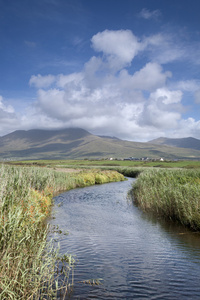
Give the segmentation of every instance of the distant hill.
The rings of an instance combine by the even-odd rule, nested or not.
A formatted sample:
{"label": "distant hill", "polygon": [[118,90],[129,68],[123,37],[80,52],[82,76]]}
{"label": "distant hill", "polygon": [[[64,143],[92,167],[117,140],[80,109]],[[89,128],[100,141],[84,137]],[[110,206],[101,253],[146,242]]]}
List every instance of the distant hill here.
{"label": "distant hill", "polygon": [[159,139],[145,143],[125,141],[114,137],[104,136],[96,136],[81,128],[66,128],[68,129],[52,130],[45,130],[35,129],[26,131],[24,130],[18,130],[4,136],[0,137],[0,160],[9,159],[17,160],[28,159],[82,159],[86,158],[90,159],[107,158],[126,158],[131,157],[140,158],[144,157],[155,158],[161,157],[167,159],[200,159],[200,147],[195,149],[183,148],[178,148],[171,145],[165,145],[166,141]]}
{"label": "distant hill", "polygon": [[159,145],[164,145],[183,148],[188,148],[198,150],[200,150],[200,140],[192,137],[172,139],[173,138],[166,138],[163,137],[149,141],[149,143]]}

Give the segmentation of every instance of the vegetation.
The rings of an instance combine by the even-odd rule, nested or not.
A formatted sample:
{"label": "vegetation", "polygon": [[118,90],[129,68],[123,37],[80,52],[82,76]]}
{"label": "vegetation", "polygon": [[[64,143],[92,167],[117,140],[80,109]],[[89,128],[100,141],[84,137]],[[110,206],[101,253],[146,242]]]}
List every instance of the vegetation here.
{"label": "vegetation", "polygon": [[[52,242],[47,242],[47,238],[50,228],[45,221],[51,210],[53,193],[94,184],[123,180],[123,176],[138,177],[133,189],[134,200],[144,211],[151,212],[159,216],[180,222],[184,225],[188,226],[195,230],[200,230],[200,161],[154,162],[122,161],[108,161],[72,160],[68,161],[60,160],[44,161],[31,161],[17,162],[18,166],[14,166],[14,162],[9,165],[1,164],[0,169],[0,294],[0,299],[53,299],[64,298],[70,287],[69,273],[73,268],[73,258],[69,255],[60,256],[57,246]],[[68,168],[73,168],[74,172],[67,172]],[[61,264],[63,272],[59,272]]]}
{"label": "vegetation", "polygon": [[184,225],[188,226],[194,230],[200,230],[200,170],[161,170],[149,169],[140,174],[134,186],[133,191],[135,202],[145,211],[151,212],[162,217],[180,222]]}
{"label": "vegetation", "polygon": [[18,161],[14,161],[9,163],[12,164],[26,165],[37,166],[46,166],[54,168],[58,167],[65,168],[86,168],[91,167],[95,168],[106,167],[107,169],[115,167],[123,167],[140,168],[140,167],[144,168],[148,167],[161,168],[185,168],[196,169],[200,168],[200,160],[188,160],[166,161],[140,161],[118,160],[89,160],[83,159],[85,160],[36,160]]}
{"label": "vegetation", "polygon": [[[22,300],[35,299],[58,299],[58,296],[64,298],[67,291],[70,285],[69,278],[69,273],[73,266],[73,258],[69,255],[64,255],[60,257],[58,250],[52,242],[47,242],[49,227],[45,222],[46,218],[51,210],[53,192],[72,189],[70,188],[81,187],[97,183],[101,183],[113,181],[123,180],[124,176],[114,171],[83,171],[76,173],[69,173],[59,172],[46,168],[0,165],[0,170],[0,269],[0,299],[18,299]],[[62,264],[62,273],[59,271]]]}

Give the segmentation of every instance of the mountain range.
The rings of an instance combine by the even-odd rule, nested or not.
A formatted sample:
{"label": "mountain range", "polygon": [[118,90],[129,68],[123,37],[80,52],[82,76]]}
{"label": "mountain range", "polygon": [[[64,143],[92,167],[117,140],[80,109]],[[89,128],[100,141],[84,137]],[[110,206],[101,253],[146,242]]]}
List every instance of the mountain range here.
{"label": "mountain range", "polygon": [[66,128],[68,129],[50,130],[34,129],[26,131],[24,130],[18,130],[4,136],[0,137],[0,160],[11,159],[15,160],[30,159],[82,159],[86,158],[90,159],[105,158],[126,158],[131,157],[140,158],[144,157],[155,158],[161,157],[167,159],[200,159],[200,140],[193,138],[173,139],[161,138],[144,143],[121,140],[115,137],[103,136],[96,136],[81,128]]}
{"label": "mountain range", "polygon": [[188,148],[198,150],[200,150],[200,140],[196,139],[192,137],[182,138],[174,139],[176,138],[168,138],[160,137],[160,138],[149,141],[149,143],[155,144],[158,145],[164,145],[183,148]]}

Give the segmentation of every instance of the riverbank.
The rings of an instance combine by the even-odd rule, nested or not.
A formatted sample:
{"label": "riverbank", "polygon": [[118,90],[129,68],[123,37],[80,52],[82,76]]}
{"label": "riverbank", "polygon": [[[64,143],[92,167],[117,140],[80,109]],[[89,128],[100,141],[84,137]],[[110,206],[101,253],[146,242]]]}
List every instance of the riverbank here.
{"label": "riverbank", "polygon": [[[145,211],[155,214],[160,217],[177,221],[196,231],[200,231],[200,170],[144,168],[135,168],[120,166],[101,166],[101,170],[90,169],[86,170],[81,166],[77,166],[75,170],[71,168],[64,168],[59,165],[53,167],[45,166],[12,166],[1,164],[0,169],[0,284],[0,299],[43,299],[56,298],[58,278],[55,278],[55,271],[59,262],[65,263],[66,276],[73,266],[73,261],[70,256],[66,255],[59,260],[59,254],[52,244],[46,242],[49,229],[48,225],[44,222],[51,209],[53,195],[65,191],[78,187],[83,187],[95,184],[124,180],[123,176],[138,177],[133,189],[135,203]],[[68,276],[63,284],[63,288],[69,287]]]}
{"label": "riverbank", "polygon": [[[130,178],[123,182],[94,186],[82,189],[75,189],[61,194],[54,198],[55,202],[52,214],[56,217],[51,220],[52,225],[59,225],[59,229],[63,232],[68,231],[68,236],[63,235],[60,239],[61,251],[75,254],[76,264],[74,272],[74,287],[70,299],[171,299],[200,299],[200,270],[199,266],[200,256],[200,250],[199,235],[172,222],[165,222],[143,213],[135,206],[127,195],[135,180]],[[55,238],[59,239],[59,235],[55,232]]]}
{"label": "riverbank", "polygon": [[200,171],[190,170],[172,170],[150,169],[141,173],[138,177],[136,182],[133,187],[134,202],[144,211],[152,213],[160,217],[169,219],[180,222],[182,224],[189,227],[193,230],[200,231]]}
{"label": "riverbank", "polygon": [[[76,172],[62,172],[46,168],[13,166],[1,165],[0,168],[0,265],[0,299],[18,299],[22,300],[33,299],[57,299],[57,295],[58,289],[63,289],[67,292],[68,283],[68,273],[72,267],[73,261],[69,255],[65,255],[59,256],[58,249],[55,249],[52,243],[47,241],[47,237],[49,230],[49,226],[44,221],[51,211],[52,199],[54,193],[74,188],[115,181],[125,180],[123,176],[115,171],[92,170]],[[56,268],[60,262],[65,264],[65,280],[62,286],[58,288],[59,276],[55,275]]]}

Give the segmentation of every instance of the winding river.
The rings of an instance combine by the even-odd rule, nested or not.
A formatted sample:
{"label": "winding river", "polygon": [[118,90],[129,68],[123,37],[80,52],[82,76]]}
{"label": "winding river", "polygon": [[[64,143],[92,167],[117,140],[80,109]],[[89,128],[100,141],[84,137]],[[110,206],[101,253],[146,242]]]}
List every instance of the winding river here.
{"label": "winding river", "polygon": [[[171,299],[200,299],[200,235],[189,231],[180,226],[176,226],[161,220],[156,220],[141,212],[127,196],[130,189],[135,179],[131,179],[127,181],[93,186],[69,191],[61,194],[55,198],[54,214],[55,218],[50,223],[57,224],[61,230],[70,232],[67,236],[63,235],[60,242],[62,252],[74,254],[76,259],[74,291],[69,299]],[[88,279],[93,279],[95,283],[100,281],[100,285],[90,285]]]}

